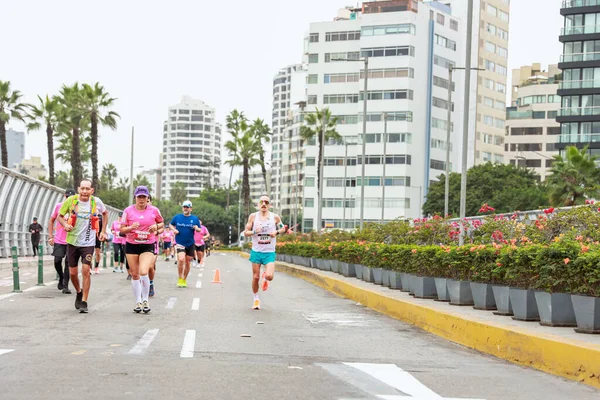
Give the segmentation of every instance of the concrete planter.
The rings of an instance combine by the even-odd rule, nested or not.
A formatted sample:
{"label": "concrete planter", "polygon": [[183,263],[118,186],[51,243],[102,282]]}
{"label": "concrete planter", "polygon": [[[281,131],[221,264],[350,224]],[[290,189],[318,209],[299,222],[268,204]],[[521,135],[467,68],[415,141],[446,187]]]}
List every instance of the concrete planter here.
{"label": "concrete planter", "polygon": [[512,316],[513,312],[512,305],[510,301],[509,290],[509,286],[493,285],[492,288],[497,308],[497,311],[493,313],[496,315],[508,316]]}
{"label": "concrete planter", "polygon": [[298,256],[292,255],[291,258],[291,263],[296,265],[300,265],[300,257]]}
{"label": "concrete planter", "polygon": [[311,258],[310,261],[310,266],[311,268],[315,268],[316,270],[317,266],[318,260],[317,258]]}
{"label": "concrete planter", "polygon": [[436,301],[450,302],[450,299],[447,286],[447,279],[445,278],[434,278],[435,283],[436,287],[437,298]]}
{"label": "concrete planter", "polygon": [[595,297],[576,295],[572,295],[572,301],[576,318],[577,328],[574,330],[579,333],[596,334],[600,334],[600,297]]}
{"label": "concrete planter", "polygon": [[390,285],[389,278],[389,273],[390,271],[386,269],[382,269],[382,286],[387,287],[391,286]]}
{"label": "concrete planter", "polygon": [[415,295],[416,281],[416,276],[412,274],[409,274],[409,295],[413,296]]}
{"label": "concrete planter", "polygon": [[362,280],[366,282],[373,282],[374,280],[374,276],[372,268],[368,267],[363,265],[362,272]]}
{"label": "concrete planter", "polygon": [[497,310],[497,308],[493,293],[492,284],[471,282],[470,284],[474,303],[474,308],[480,310]]}
{"label": "concrete planter", "polygon": [[512,318],[516,320],[527,321],[540,321],[539,313],[535,297],[535,292],[532,290],[528,290],[516,288],[509,288],[510,303],[512,304],[514,316]]}
{"label": "concrete planter", "polygon": [[375,283],[377,285],[381,285],[382,283],[382,268],[371,268],[371,269],[373,273],[373,283]]}
{"label": "concrete planter", "polygon": [[460,306],[470,306],[474,305],[472,293],[470,283],[469,281],[460,281],[448,279],[447,283],[448,291],[450,299],[450,304]]}
{"label": "concrete planter", "polygon": [[399,272],[393,271],[389,271],[389,274],[390,288],[393,289],[397,290],[402,289],[401,275]]}
{"label": "concrete planter", "polygon": [[326,267],[325,267],[327,260],[321,259],[315,259],[316,261],[315,267],[320,270],[325,270]]}
{"label": "concrete planter", "polygon": [[437,298],[437,294],[435,282],[435,279],[431,277],[420,277],[416,276],[413,281],[415,285],[414,292],[415,290],[415,298],[433,299]]}
{"label": "concrete planter", "polygon": [[325,261],[323,265],[324,265],[324,266],[323,270],[326,271],[330,271],[331,269],[331,261],[333,260],[323,260]]}
{"label": "concrete planter", "polygon": [[340,262],[340,268],[339,273],[346,277],[355,277],[356,275],[355,264],[349,264],[344,262]]}
{"label": "concrete planter", "polygon": [[400,273],[401,283],[401,291],[404,292],[410,292],[410,275],[406,273]]}
{"label": "concrete planter", "polygon": [[576,327],[577,325],[572,301],[570,293],[550,293],[539,291],[535,291],[535,297],[540,318],[540,324],[544,326],[565,327]]}
{"label": "concrete planter", "polygon": [[340,262],[337,260],[330,260],[330,269],[332,272],[339,273],[340,266]]}
{"label": "concrete planter", "polygon": [[355,275],[357,279],[362,280],[363,272],[363,265],[361,264],[350,264],[355,266]]}

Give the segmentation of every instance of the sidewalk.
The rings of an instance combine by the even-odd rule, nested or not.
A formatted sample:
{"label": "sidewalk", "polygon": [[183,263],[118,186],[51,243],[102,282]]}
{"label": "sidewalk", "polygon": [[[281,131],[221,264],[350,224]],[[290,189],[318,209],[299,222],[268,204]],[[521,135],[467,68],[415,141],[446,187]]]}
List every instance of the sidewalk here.
{"label": "sidewalk", "polygon": [[[545,327],[536,322],[517,321],[505,316],[498,316],[489,311],[476,310],[471,307],[452,306],[448,303],[414,298],[407,293],[340,275],[332,272],[317,270],[277,261],[276,266],[278,271],[284,272],[303,279],[338,295],[360,303],[367,307],[392,317],[409,323],[445,339],[505,360],[600,388],[600,335],[577,334],[572,328]],[[242,257],[248,258],[248,254],[240,253]]]}
{"label": "sidewalk", "polygon": [[[37,257],[27,256],[29,257],[19,257],[18,262],[19,268],[36,267],[38,266],[39,258]],[[12,258],[0,258],[0,271],[5,271],[12,270],[13,262]],[[51,255],[43,255],[44,266],[54,266],[53,258]]]}

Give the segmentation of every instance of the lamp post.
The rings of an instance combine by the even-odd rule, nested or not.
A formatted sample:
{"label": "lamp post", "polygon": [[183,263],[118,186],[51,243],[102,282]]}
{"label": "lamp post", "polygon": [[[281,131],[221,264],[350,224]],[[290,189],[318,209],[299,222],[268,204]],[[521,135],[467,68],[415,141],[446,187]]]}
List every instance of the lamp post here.
{"label": "lamp post", "polygon": [[[387,113],[383,113],[384,124],[383,143],[383,172],[382,176],[383,180],[382,193],[381,216],[381,223],[384,224],[385,203],[386,173],[386,167],[387,145]],[[363,162],[364,164],[364,159]]]}
{"label": "lamp post", "polygon": [[132,125],[131,140],[131,149],[130,170],[130,183],[129,194],[129,198],[132,203],[134,203],[133,195],[134,191],[133,186],[133,177],[134,165],[133,167],[134,161],[134,128]]}
{"label": "lamp post", "polygon": [[[357,144],[353,142],[349,143],[347,138],[344,138],[345,153],[344,162],[344,193],[343,198],[344,196],[343,205],[343,229],[346,229],[346,204],[347,190],[348,168],[348,145],[351,144]],[[353,223],[353,228],[355,227]]]}

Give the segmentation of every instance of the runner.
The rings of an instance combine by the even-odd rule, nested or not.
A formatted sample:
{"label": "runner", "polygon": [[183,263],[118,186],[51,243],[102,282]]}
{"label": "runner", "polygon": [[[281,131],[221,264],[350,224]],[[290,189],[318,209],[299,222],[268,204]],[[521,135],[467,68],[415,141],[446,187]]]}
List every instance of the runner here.
{"label": "runner", "polygon": [[[69,281],[69,264],[66,256],[67,252],[67,245],[66,238],[67,234],[62,225],[58,223],[57,218],[63,202],[59,202],[55,206],[54,210],[49,220],[48,227],[48,244],[53,247],[54,264],[56,271],[59,276],[59,281],[57,286],[58,290],[62,290],[62,294],[72,294],[68,287]],[[65,191],[65,192],[63,201],[76,193],[72,188]],[[62,262],[64,258],[64,269],[63,271]]]}
{"label": "runner", "polygon": [[[96,237],[95,248],[95,262],[93,272],[93,274],[99,274],[100,272],[99,267],[101,260],[103,243],[100,241],[98,237]],[[103,222],[102,216],[99,216],[99,222],[100,226],[102,226]]]}
{"label": "runner", "polygon": [[37,256],[39,246],[40,238],[40,234],[43,229],[43,227],[38,223],[38,219],[39,218],[35,217],[33,219],[33,223],[29,225],[29,230],[31,234],[31,240],[33,252],[33,257]]}
{"label": "runner", "polygon": [[177,261],[179,277],[177,287],[187,287],[187,277],[190,271],[190,263],[195,255],[195,249],[194,232],[201,230],[199,218],[191,214],[192,208],[192,202],[187,200],[182,203],[183,213],[173,217],[170,224],[175,234],[175,239],[177,243],[175,247],[177,254]]}
{"label": "runner", "polygon": [[[94,191],[91,180],[83,178],[78,189],[78,195],[71,196],[64,201],[59,212],[58,220],[67,233],[67,257],[70,267],[70,278],[77,293],[74,307],[82,313],[88,313],[88,306],[87,302],[91,284],[90,272],[94,251],[96,235],[100,231],[99,238],[103,242],[106,238],[106,226],[108,218],[108,212],[101,200],[93,195]],[[82,261],[82,267],[83,289],[80,285],[78,274],[78,265],[80,257]],[[103,215],[103,223],[100,227],[99,214]]]}
{"label": "runner", "polygon": [[213,238],[211,237],[206,241],[205,242],[205,252],[207,257],[210,256],[211,249],[213,241]]}
{"label": "runner", "polygon": [[137,313],[143,312],[148,314],[151,310],[148,301],[150,286],[148,272],[152,268],[157,231],[165,225],[159,210],[148,203],[149,193],[147,186],[138,186],[134,192],[135,204],[128,207],[124,210],[121,220],[120,232],[126,234],[126,254],[132,276],[131,280],[133,292],[136,299],[136,306],[133,311]]}
{"label": "runner", "polygon": [[262,276],[262,290],[266,291],[270,282],[274,276],[275,262],[276,236],[286,232],[285,227],[281,220],[280,216],[269,211],[270,199],[265,195],[260,198],[258,205],[260,211],[250,215],[244,233],[245,236],[252,236],[252,248],[250,258],[252,265],[253,276],[252,281],[252,289],[254,296],[253,310],[260,310],[260,301],[258,295],[261,265],[265,265],[265,271]]}
{"label": "runner", "polygon": [[166,225],[164,231],[161,235],[161,239],[163,243],[162,249],[163,253],[163,256],[165,261],[169,261],[171,253],[172,247],[173,233],[170,226]]}
{"label": "runner", "polygon": [[113,246],[114,258],[115,266],[113,272],[115,273],[119,271],[123,274],[123,265],[125,262],[125,238],[120,233],[120,220],[123,213],[119,212],[118,216],[119,218],[113,222],[111,229],[114,236],[113,239]]}
{"label": "runner", "polygon": [[198,268],[204,267],[204,258],[205,242],[210,236],[208,229],[203,225],[201,220],[199,220],[201,228],[200,231],[196,231],[194,234],[195,248],[198,261]]}

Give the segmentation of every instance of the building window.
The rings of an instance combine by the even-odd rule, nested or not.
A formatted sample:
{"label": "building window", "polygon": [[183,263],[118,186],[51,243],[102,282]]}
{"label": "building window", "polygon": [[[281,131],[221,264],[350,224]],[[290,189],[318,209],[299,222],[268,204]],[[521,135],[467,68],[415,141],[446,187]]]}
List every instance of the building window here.
{"label": "building window", "polygon": [[455,31],[458,31],[458,22],[456,20],[450,19],[450,28]]}
{"label": "building window", "polygon": [[311,63],[318,63],[318,58],[319,60],[318,54],[309,54],[309,57],[308,62]]}
{"label": "building window", "polygon": [[440,14],[437,14],[436,22],[441,25],[444,25],[445,23],[445,19],[444,15]]}
{"label": "building window", "polygon": [[358,94],[337,94],[327,95],[327,94],[323,96],[323,104],[343,104],[358,103],[359,99]]}
{"label": "building window", "polygon": [[[413,90],[382,90],[380,91],[368,91],[368,100],[387,100],[404,99],[408,99],[413,100]],[[364,92],[360,92],[360,101],[364,101]]]}
{"label": "building window", "polygon": [[306,177],[304,182],[304,186],[307,187],[314,187],[315,185],[315,178],[313,177]]}
{"label": "building window", "polygon": [[[447,90],[449,86],[449,81],[446,79],[440,77],[434,76],[433,79],[433,85],[436,86],[443,88]],[[452,91],[455,91],[455,85],[453,81],[452,86]]]}
{"label": "building window", "polygon": [[415,34],[415,25],[411,24],[400,24],[398,25],[391,25],[369,26],[363,27],[361,32],[361,36],[375,36],[395,34]]}
{"label": "building window", "polygon": [[324,77],[324,82],[325,84],[334,83],[359,82],[359,74],[357,73],[340,73],[338,74],[325,74]]}
{"label": "building window", "polygon": [[498,18],[502,20],[502,21],[509,22],[509,14],[501,10],[498,10]]}
{"label": "building window", "polygon": [[456,46],[457,48],[456,42],[449,39],[440,35],[435,34],[436,44],[454,51],[456,51]]}
{"label": "building window", "polygon": [[337,41],[339,41],[360,40],[360,31],[347,31],[343,32],[327,32],[325,37],[326,41],[326,42]]}
{"label": "building window", "polygon": [[311,74],[307,76],[307,84],[317,84],[318,82],[318,74]]}
{"label": "building window", "polygon": [[317,95],[308,95],[307,98],[307,104],[317,104]]}
{"label": "building window", "polygon": [[532,114],[532,118],[535,119],[545,119],[546,117],[546,113],[543,111],[533,111]]}
{"label": "building window", "polygon": [[485,42],[485,50],[491,53],[496,53],[496,45],[490,42],[486,41]]}
{"label": "building window", "polygon": [[311,33],[309,37],[309,42],[311,43],[315,43],[319,41],[319,33]]}
{"label": "building window", "polygon": [[455,65],[456,64],[452,61],[439,56],[435,56],[434,54],[434,64],[442,67],[448,69],[452,66],[453,68]]}
{"label": "building window", "polygon": [[314,166],[315,166],[316,162],[315,158],[313,157],[307,157],[305,161],[307,163],[305,164],[307,167]]}
{"label": "building window", "polygon": [[314,198],[305,198],[304,201],[304,207],[308,207],[310,208],[314,207]]}
{"label": "building window", "polygon": [[543,133],[543,128],[541,127],[532,127],[530,128],[511,128],[510,133],[511,136],[534,135],[542,135]]}
{"label": "building window", "polygon": [[360,57],[360,52],[340,52],[336,53],[325,53],[325,57],[324,61],[325,63],[334,62],[337,60],[358,60]]}
{"label": "building window", "polygon": [[445,163],[446,162],[442,161],[431,159],[430,162],[430,168],[433,169],[440,170],[444,171],[446,169],[445,167]]}
{"label": "building window", "polygon": [[380,57],[403,56],[414,56],[414,46],[395,46],[393,47],[383,47],[369,48],[361,49],[361,57]]}
{"label": "building window", "polygon": [[[434,107],[442,108],[443,109],[448,110],[449,106],[449,104],[447,100],[445,100],[435,97],[433,97],[433,101],[432,103]],[[452,106],[452,111],[454,108],[452,104]]]}

